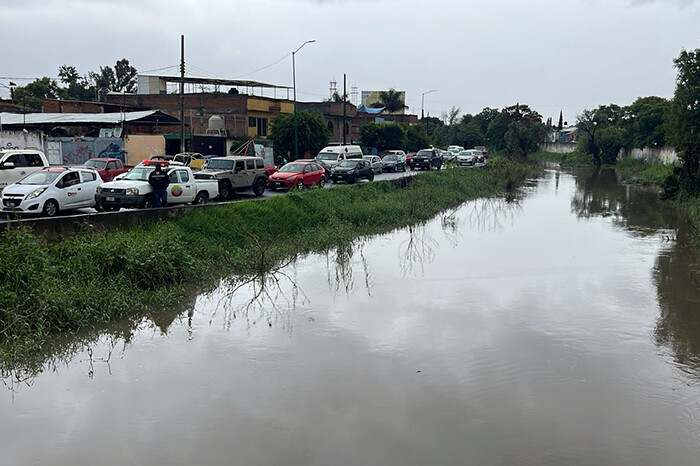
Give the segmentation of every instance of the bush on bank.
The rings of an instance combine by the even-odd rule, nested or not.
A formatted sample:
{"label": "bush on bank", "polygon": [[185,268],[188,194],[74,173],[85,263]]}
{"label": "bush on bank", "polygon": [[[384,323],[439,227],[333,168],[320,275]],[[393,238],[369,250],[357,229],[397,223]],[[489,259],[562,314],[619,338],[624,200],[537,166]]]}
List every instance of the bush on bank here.
{"label": "bush on bank", "polygon": [[6,230],[0,241],[0,360],[5,363],[39,351],[50,336],[60,332],[72,332],[124,318],[137,318],[146,314],[151,307],[170,305],[183,299],[193,285],[202,290],[215,286],[218,279],[235,274],[250,274],[269,269],[294,255],[326,250],[349,242],[359,236],[381,233],[430,219],[445,209],[457,206],[467,200],[502,193],[539,173],[539,167],[506,160],[494,160],[489,166],[474,170],[451,169],[423,174],[395,182],[374,182],[339,188],[297,192],[271,198],[263,202],[251,201],[212,206],[166,221],[142,225],[131,230],[96,232],[88,228],[60,242],[48,243],[24,228]]}

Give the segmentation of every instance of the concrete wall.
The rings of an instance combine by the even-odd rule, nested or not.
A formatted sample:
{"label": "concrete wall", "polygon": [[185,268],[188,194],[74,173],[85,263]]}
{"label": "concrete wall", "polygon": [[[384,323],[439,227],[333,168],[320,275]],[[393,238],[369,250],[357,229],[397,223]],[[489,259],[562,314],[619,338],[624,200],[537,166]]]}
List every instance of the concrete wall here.
{"label": "concrete wall", "polygon": [[577,147],[577,143],[567,143],[549,142],[539,144],[540,151],[555,153],[571,153],[575,151]]}
{"label": "concrete wall", "polygon": [[124,140],[120,138],[88,138],[50,137],[46,139],[45,152],[49,158],[50,163],[55,163],[69,165],[77,165],[84,164],[88,159],[98,157],[110,157],[119,158],[125,161],[124,151],[125,147]]}
{"label": "concrete wall", "polygon": [[17,131],[11,130],[13,131],[0,131],[0,150],[7,149],[17,149],[34,148],[43,150],[44,146],[44,140],[42,132],[33,132]]}
{"label": "concrete wall", "polygon": [[658,148],[628,149],[622,148],[618,154],[618,159],[641,159],[653,164],[672,164],[676,162],[678,158],[675,149],[669,146],[660,147]]}
{"label": "concrete wall", "polygon": [[161,135],[127,135],[125,145],[127,153],[127,158],[126,163],[133,165],[137,164],[143,160],[148,158],[153,155],[165,154],[165,138]]}

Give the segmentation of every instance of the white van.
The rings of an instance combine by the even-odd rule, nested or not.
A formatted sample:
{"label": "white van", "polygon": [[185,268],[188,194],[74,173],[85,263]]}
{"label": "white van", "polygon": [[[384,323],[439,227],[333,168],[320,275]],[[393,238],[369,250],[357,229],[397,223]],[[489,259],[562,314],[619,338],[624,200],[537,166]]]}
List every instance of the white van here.
{"label": "white van", "polygon": [[332,170],[339,163],[344,160],[353,159],[363,159],[363,153],[361,147],[358,145],[338,145],[334,146],[328,146],[321,150],[316,157],[316,160],[320,162]]}

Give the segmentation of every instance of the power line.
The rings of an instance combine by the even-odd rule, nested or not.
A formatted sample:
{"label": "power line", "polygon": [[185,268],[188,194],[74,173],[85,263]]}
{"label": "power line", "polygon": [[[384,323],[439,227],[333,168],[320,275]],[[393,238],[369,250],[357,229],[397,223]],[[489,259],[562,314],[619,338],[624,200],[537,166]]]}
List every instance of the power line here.
{"label": "power line", "polygon": [[269,68],[279,63],[290,56],[291,56],[291,53],[289,53],[282,57],[278,60],[273,63],[253,71],[249,73],[238,76],[233,79],[238,79],[246,77],[254,74],[258,72]]}

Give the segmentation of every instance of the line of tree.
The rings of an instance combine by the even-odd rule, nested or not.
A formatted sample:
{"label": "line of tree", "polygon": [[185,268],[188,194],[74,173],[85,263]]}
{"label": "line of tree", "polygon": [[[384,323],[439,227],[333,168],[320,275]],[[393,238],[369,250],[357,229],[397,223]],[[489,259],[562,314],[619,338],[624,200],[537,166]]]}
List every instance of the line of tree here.
{"label": "line of tree", "polygon": [[75,66],[62,64],[58,70],[58,80],[63,86],[53,79],[45,76],[37,79],[24,86],[15,87],[12,91],[13,102],[25,109],[41,110],[42,99],[59,99],[89,101],[99,101],[104,94],[111,91],[131,93],[136,91],[137,79],[137,71],[129,62],[127,58],[116,61],[115,66],[99,66],[99,72],[90,71],[82,77]]}
{"label": "line of tree", "polygon": [[578,151],[591,154],[597,164],[614,164],[621,148],[636,148],[672,146],[676,149],[682,165],[665,181],[664,196],[673,196],[682,190],[692,195],[700,194],[700,48],[691,51],[682,51],[674,61],[674,66],[677,71],[675,92],[672,100],[654,96],[638,98],[633,104],[623,107],[614,104],[602,105],[595,109],[586,109],[577,118],[577,125],[580,134]]}

